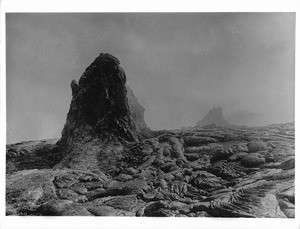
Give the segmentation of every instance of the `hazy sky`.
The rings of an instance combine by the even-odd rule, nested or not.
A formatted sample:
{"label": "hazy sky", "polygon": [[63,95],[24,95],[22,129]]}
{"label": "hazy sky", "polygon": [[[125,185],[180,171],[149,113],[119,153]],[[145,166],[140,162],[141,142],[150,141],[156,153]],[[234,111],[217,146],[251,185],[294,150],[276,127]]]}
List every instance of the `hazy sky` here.
{"label": "hazy sky", "polygon": [[127,76],[127,82],[133,90],[140,103],[144,106],[146,123],[153,129],[168,129],[194,125],[213,107],[221,106],[226,117],[239,110],[247,110],[265,115],[265,124],[291,121],[294,119],[295,13],[186,13],[172,14],[168,13],[112,14],[105,13],[99,14],[6,14],[7,90],[7,139],[8,143],[26,140],[60,137],[71,100],[70,82],[74,79],[78,80],[88,65],[102,52],[109,52],[118,58]]}

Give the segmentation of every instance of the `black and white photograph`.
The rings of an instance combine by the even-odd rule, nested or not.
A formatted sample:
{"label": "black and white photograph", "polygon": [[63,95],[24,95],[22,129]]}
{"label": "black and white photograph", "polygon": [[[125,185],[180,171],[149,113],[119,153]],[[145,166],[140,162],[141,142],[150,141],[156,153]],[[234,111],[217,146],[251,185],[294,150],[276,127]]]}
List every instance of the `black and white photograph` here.
{"label": "black and white photograph", "polygon": [[6,95],[5,130],[5,167],[4,171],[5,200],[4,213],[6,219],[46,218],[54,221],[68,216],[70,220],[78,218],[115,219],[143,217],[154,221],[164,216],[170,220],[184,217],[187,223],[192,217],[199,226],[204,219],[286,219],[295,220],[295,154],[295,118],[296,12],[197,12],[6,12],[3,16],[5,20],[5,81]]}

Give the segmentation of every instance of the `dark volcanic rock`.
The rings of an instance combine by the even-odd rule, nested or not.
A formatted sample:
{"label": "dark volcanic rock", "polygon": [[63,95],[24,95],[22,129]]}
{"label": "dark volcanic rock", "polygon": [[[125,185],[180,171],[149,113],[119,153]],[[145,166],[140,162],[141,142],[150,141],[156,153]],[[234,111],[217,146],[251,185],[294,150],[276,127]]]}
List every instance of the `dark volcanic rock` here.
{"label": "dark volcanic rock", "polygon": [[251,153],[263,150],[267,150],[267,144],[265,142],[259,141],[252,141],[247,144],[249,151],[249,153]]}
{"label": "dark volcanic rock", "polygon": [[108,54],[102,54],[102,52],[85,71],[81,77],[78,84],[73,80],[71,85],[72,91],[72,100],[68,114],[66,123],[62,132],[62,137],[59,142],[62,146],[68,146],[75,142],[87,137],[101,137],[110,136],[118,137],[120,136],[128,140],[132,140],[136,139],[136,126],[132,119],[129,108],[127,97],[127,91],[125,86],[126,82],[126,76],[123,70],[119,65],[120,63],[118,59]]}
{"label": "dark volcanic rock", "polygon": [[227,126],[229,125],[228,121],[224,118],[221,107],[217,107],[210,110],[208,114],[200,121],[196,124],[196,127],[201,127],[205,126],[206,127],[209,125],[214,124],[217,126]]}
{"label": "dark volcanic rock", "polygon": [[295,168],[295,158],[294,158],[287,160],[281,163],[278,168],[285,170],[289,170]]}
{"label": "dark volcanic rock", "polygon": [[139,136],[141,136],[141,131],[148,130],[143,115],[144,110],[135,97],[130,89],[129,97],[132,101],[127,100],[126,77],[124,71],[119,65],[119,60],[109,54],[100,54],[90,66],[85,71],[81,77],[78,84],[73,80],[71,85],[72,91],[72,99],[66,122],[62,132],[62,136],[58,143],[62,154],[64,156],[60,163],[55,166],[55,168],[68,168],[89,170],[95,172],[102,171],[110,173],[115,171],[119,158],[122,158],[122,153],[124,149],[124,143],[128,142],[137,141]]}
{"label": "dark volcanic rock", "polygon": [[246,155],[246,156],[242,158],[241,162],[244,166],[251,167],[255,167],[266,162],[265,157],[258,153],[251,153],[253,154]]}
{"label": "dark volcanic rock", "polygon": [[50,140],[27,141],[14,144],[8,144],[6,147],[6,172],[8,174],[22,170],[39,169],[49,169],[53,167],[62,157],[61,153],[59,152],[59,148],[56,144],[58,139],[48,139]]}
{"label": "dark volcanic rock", "polygon": [[39,212],[43,215],[54,216],[92,216],[92,214],[85,208],[79,204],[73,202],[69,200],[52,200],[50,201],[45,203],[39,207],[38,212]]}

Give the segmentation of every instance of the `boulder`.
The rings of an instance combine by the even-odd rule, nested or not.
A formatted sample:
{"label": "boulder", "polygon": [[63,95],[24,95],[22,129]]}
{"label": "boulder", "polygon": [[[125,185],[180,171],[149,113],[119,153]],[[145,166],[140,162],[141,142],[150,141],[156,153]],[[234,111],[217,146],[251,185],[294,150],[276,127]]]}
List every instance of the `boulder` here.
{"label": "boulder", "polygon": [[51,200],[47,202],[46,202],[39,207],[38,212],[39,212],[43,215],[48,216],[92,216],[92,215],[86,208],[79,204],[69,200]]}
{"label": "boulder", "polygon": [[131,180],[134,178],[130,175],[126,174],[119,174],[116,178],[115,176],[115,180],[122,181],[126,181]]}
{"label": "boulder", "polygon": [[288,209],[284,209],[283,211],[286,217],[289,218],[295,218],[295,209],[293,208],[286,208]]}
{"label": "boulder", "polygon": [[241,161],[242,165],[246,166],[247,167],[256,167],[260,165],[265,163],[266,161],[264,157],[260,154],[256,153],[252,153],[252,154],[247,155],[244,157],[243,157]]}
{"label": "boulder", "polygon": [[249,154],[245,152],[241,152],[239,153],[234,154],[227,159],[229,161],[238,161],[242,159],[243,158]]}
{"label": "boulder", "polygon": [[249,152],[249,153],[253,153],[259,151],[263,151],[268,149],[267,143],[266,143],[262,141],[252,141],[247,144],[247,145]]}
{"label": "boulder", "polygon": [[78,196],[78,194],[72,190],[67,188],[62,188],[61,190],[60,188],[58,192],[60,199],[75,200]]}
{"label": "boulder", "polygon": [[228,158],[234,154],[234,151],[230,148],[221,146],[219,147],[215,147],[211,149],[210,154],[212,155],[211,160],[213,162],[221,160],[224,160]]}
{"label": "boulder", "polygon": [[291,159],[285,161],[281,163],[278,167],[279,168],[285,170],[289,170],[295,168],[295,158],[291,158]]}
{"label": "boulder", "polygon": [[196,153],[192,153],[188,154],[185,154],[185,155],[187,159],[187,160],[192,161],[198,160],[199,159],[199,155]]}
{"label": "boulder", "polygon": [[118,196],[114,197],[107,201],[104,201],[103,203],[108,206],[110,206],[116,209],[126,210],[127,211],[131,211],[137,207],[138,201],[136,195],[127,195],[125,196]]}

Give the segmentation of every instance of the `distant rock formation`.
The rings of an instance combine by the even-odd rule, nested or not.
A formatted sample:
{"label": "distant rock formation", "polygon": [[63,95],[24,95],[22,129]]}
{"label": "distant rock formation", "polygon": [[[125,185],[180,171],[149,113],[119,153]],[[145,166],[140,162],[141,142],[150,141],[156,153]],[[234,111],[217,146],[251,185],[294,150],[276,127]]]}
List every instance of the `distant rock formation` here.
{"label": "distant rock formation", "polygon": [[143,106],[140,104],[139,104],[138,100],[135,96],[132,89],[128,86],[126,86],[127,92],[128,103],[130,112],[133,122],[134,122],[138,132],[146,132],[150,131],[150,129],[147,125],[144,119],[144,114],[145,110]]}
{"label": "distant rock formation", "polygon": [[229,125],[228,121],[224,118],[223,114],[222,109],[221,107],[219,107],[211,109],[208,113],[202,120],[197,123],[195,127],[203,127],[209,125],[214,124],[217,126],[227,126]]}

